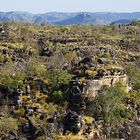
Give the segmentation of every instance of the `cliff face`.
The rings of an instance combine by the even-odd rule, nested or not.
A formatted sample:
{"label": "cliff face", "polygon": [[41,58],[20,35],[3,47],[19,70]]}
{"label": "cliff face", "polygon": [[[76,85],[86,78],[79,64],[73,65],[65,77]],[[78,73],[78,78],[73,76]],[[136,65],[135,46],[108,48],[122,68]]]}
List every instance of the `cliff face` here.
{"label": "cliff face", "polygon": [[123,86],[126,92],[129,92],[131,90],[130,81],[128,77],[129,76],[123,75],[125,76],[105,76],[99,79],[87,80],[86,86],[84,88],[84,93],[86,93],[86,97],[91,98],[93,98],[98,95],[102,93],[106,88],[114,85],[118,83],[122,83]]}

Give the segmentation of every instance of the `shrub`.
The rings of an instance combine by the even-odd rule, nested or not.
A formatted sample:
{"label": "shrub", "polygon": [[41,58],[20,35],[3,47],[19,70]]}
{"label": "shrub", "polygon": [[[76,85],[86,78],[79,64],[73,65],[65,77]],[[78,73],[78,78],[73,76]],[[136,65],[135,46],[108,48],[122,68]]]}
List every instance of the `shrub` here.
{"label": "shrub", "polygon": [[3,62],[4,60],[4,55],[0,55],[0,62]]}
{"label": "shrub", "polygon": [[86,113],[88,115],[90,115],[97,118],[96,113],[102,116],[104,121],[104,130],[107,136],[110,137],[110,136],[113,131],[117,131],[118,128],[126,121],[130,118],[132,117],[132,112],[129,112],[126,107],[124,101],[124,99],[128,96],[126,92],[121,87],[121,85],[118,85],[111,87],[106,90],[105,93],[99,96],[93,101],[87,104],[87,108]]}
{"label": "shrub", "polygon": [[25,74],[21,72],[13,73],[15,74],[10,74],[10,73],[6,71],[2,71],[4,72],[0,73],[0,78],[1,76],[0,83],[1,84],[11,88],[19,88],[20,87],[23,91],[25,89],[25,85],[24,85],[23,81],[25,78]]}
{"label": "shrub", "polygon": [[65,57],[66,61],[70,63],[71,62],[73,61],[76,56],[77,55],[75,51],[71,52],[70,52],[65,55]]}
{"label": "shrub", "polygon": [[6,136],[6,134],[7,136],[10,131],[15,131],[15,133],[18,129],[18,124],[19,124],[18,120],[10,117],[9,118],[7,117],[0,117],[0,136],[1,138]]}
{"label": "shrub", "polygon": [[30,76],[34,76],[34,75],[39,78],[42,79],[44,79],[46,76],[47,71],[46,67],[44,63],[39,61],[40,60],[34,59],[30,60],[27,64],[27,75]]}
{"label": "shrub", "polygon": [[139,91],[140,89],[140,68],[139,68],[135,65],[128,65],[126,68],[127,71],[129,76],[131,79],[131,83],[133,87],[134,90]]}
{"label": "shrub", "polygon": [[70,81],[72,77],[73,76],[69,73],[68,72],[68,71],[60,69],[52,69],[54,70],[49,70],[48,73],[48,79],[51,81],[48,83],[51,83],[52,87],[57,88],[58,88],[63,85],[67,85]]}
{"label": "shrub", "polygon": [[102,57],[109,59],[111,58],[110,53],[108,52],[101,52],[99,55],[100,59]]}
{"label": "shrub", "polygon": [[60,91],[54,91],[52,97],[53,95],[52,100],[53,102],[57,104],[62,104],[64,101],[63,93]]}
{"label": "shrub", "polygon": [[[116,129],[124,123],[124,120],[125,122],[127,118],[124,117],[127,117],[127,115],[123,115],[122,117],[122,113],[125,112],[126,112],[126,107],[123,101],[125,97],[126,98],[128,96],[126,92],[118,85],[111,87],[107,90],[105,94],[100,97],[99,96],[99,100],[98,98],[100,104],[102,108],[103,116],[105,123],[105,124],[107,127],[107,134],[110,135],[112,130]],[[128,117],[129,116],[130,116],[129,114]]]}
{"label": "shrub", "polygon": [[17,110],[16,109],[16,114],[20,116],[23,116],[25,112],[26,111],[22,108]]}
{"label": "shrub", "polygon": [[134,91],[130,93],[130,99],[137,104],[140,105],[140,92],[134,92]]}

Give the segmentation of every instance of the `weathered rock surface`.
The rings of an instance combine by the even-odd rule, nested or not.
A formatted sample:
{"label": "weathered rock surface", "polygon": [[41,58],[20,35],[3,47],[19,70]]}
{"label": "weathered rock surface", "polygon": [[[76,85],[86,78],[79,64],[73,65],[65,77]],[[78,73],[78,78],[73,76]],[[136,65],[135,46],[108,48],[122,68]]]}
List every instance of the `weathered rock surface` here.
{"label": "weathered rock surface", "polygon": [[129,78],[126,76],[106,76],[104,77],[99,79],[87,80],[86,82],[86,86],[84,88],[84,92],[88,98],[93,97],[93,98],[98,95],[102,93],[105,89],[118,83],[122,83],[123,86],[126,92],[129,92],[131,89]]}

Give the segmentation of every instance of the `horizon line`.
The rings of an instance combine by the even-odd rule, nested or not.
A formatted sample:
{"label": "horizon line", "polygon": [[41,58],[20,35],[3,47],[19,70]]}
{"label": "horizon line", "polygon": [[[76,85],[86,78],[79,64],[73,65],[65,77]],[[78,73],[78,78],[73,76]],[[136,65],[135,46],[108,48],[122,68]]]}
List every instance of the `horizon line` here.
{"label": "horizon line", "polygon": [[21,12],[25,13],[26,12],[26,13],[35,14],[39,14],[52,13],[119,13],[117,14],[122,13],[129,13],[127,14],[136,13],[140,13],[140,11],[126,12],[122,11],[118,12],[120,11],[115,12],[117,11],[112,12],[114,11],[71,11],[73,12],[68,11],[64,12],[66,11],[52,11],[40,12],[36,13],[38,12],[35,13],[30,11],[25,11],[20,10],[22,11],[18,10],[10,10],[8,11],[0,11],[0,12],[4,13],[17,12]]}

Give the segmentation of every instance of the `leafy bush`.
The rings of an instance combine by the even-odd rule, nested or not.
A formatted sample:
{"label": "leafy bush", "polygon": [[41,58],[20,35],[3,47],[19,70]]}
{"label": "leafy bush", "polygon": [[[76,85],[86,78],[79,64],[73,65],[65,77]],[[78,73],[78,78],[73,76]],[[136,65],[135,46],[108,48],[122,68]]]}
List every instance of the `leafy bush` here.
{"label": "leafy bush", "polygon": [[40,62],[40,61],[36,59],[34,59],[30,60],[27,64],[27,72],[28,76],[35,76],[42,79],[46,77],[47,70],[46,67],[43,62]]}
{"label": "leafy bush", "polygon": [[53,95],[52,100],[53,102],[57,104],[62,104],[64,101],[63,93],[60,91],[54,91],[52,97]]}
{"label": "leafy bush", "polygon": [[107,126],[107,134],[110,135],[111,131],[118,128],[120,126],[128,119],[124,117],[127,117],[127,115],[124,115],[122,116],[123,111],[124,112],[126,112],[126,107],[123,101],[125,97],[126,98],[128,96],[126,92],[118,85],[111,87],[107,90],[105,94],[98,98],[100,104],[102,108],[104,121],[105,121],[105,125]]}
{"label": "leafy bush", "polygon": [[100,59],[102,57],[109,59],[111,58],[110,53],[108,52],[101,52],[99,55]]}
{"label": "leafy bush", "polygon": [[4,55],[0,55],[0,62],[3,62],[4,60]]}
{"label": "leafy bush", "polygon": [[126,68],[127,71],[129,76],[130,76],[131,80],[131,84],[132,84],[134,90],[139,91],[140,89],[140,68],[139,68],[135,65],[128,65]]}
{"label": "leafy bush", "polygon": [[136,92],[132,91],[130,94],[130,99],[138,105],[140,106],[140,92]]}
{"label": "leafy bush", "polygon": [[66,58],[67,62],[71,62],[76,56],[77,55],[75,51],[71,52],[70,52],[65,55],[65,60]]}
{"label": "leafy bush", "polygon": [[20,87],[23,91],[25,89],[25,85],[24,85],[23,81],[25,78],[25,74],[21,72],[13,73],[15,74],[10,74],[9,72],[3,71],[4,72],[0,73],[0,78],[1,76],[0,83],[1,84],[11,88],[19,88]]}
{"label": "leafy bush", "polygon": [[16,132],[18,129],[18,124],[19,124],[17,119],[16,119],[9,117],[10,118],[6,117],[0,117],[0,136],[1,138],[6,136],[6,134],[7,136],[9,132],[11,131],[15,132],[14,131]]}
{"label": "leafy bush", "polygon": [[127,109],[124,102],[124,99],[128,96],[126,92],[121,87],[121,85],[118,85],[111,87],[107,89],[105,93],[99,96],[93,101],[87,104],[87,108],[86,113],[88,115],[90,115],[97,118],[96,113],[102,116],[104,121],[104,129],[107,136],[110,137],[110,136],[112,132],[117,130],[122,124],[130,118],[132,117],[132,112],[131,112],[128,110]]}
{"label": "leafy bush", "polygon": [[52,86],[52,87],[57,88],[58,88],[63,85],[67,85],[70,81],[72,77],[73,76],[69,73],[68,72],[68,71],[60,69],[52,69],[54,70],[49,70],[48,73],[48,79],[49,79]]}

